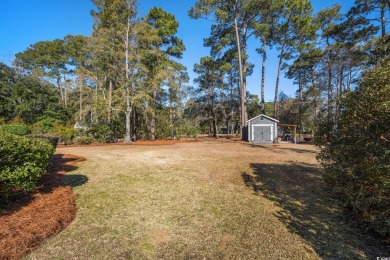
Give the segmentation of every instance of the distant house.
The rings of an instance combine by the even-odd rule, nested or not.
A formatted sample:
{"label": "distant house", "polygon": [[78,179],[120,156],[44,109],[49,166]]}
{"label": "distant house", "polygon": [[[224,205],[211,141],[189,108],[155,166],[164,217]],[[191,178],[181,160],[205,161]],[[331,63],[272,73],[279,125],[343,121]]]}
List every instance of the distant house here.
{"label": "distant house", "polygon": [[273,143],[274,141],[277,137],[277,123],[279,123],[279,121],[275,119],[262,114],[260,115],[255,117],[249,120],[248,121],[248,136],[247,141],[255,143]]}
{"label": "distant house", "polygon": [[74,129],[77,131],[86,131],[90,129],[91,125],[91,123],[87,122],[76,122],[74,126]]}

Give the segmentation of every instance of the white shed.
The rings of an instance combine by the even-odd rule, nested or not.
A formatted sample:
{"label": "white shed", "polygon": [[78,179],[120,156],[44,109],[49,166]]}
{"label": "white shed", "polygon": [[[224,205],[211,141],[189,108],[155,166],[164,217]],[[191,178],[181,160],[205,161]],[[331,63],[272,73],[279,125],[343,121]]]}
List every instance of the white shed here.
{"label": "white shed", "polygon": [[275,119],[262,114],[260,115],[255,117],[247,121],[248,125],[248,141],[254,143],[272,143],[277,137],[277,124],[279,121]]}

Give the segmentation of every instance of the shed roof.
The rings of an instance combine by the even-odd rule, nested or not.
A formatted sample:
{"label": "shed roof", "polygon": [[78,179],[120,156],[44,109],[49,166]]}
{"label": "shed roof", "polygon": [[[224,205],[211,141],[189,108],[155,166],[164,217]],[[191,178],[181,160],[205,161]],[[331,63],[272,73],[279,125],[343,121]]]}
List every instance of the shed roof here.
{"label": "shed roof", "polygon": [[247,121],[248,122],[252,121],[260,117],[264,117],[270,120],[278,123],[279,121],[275,119],[270,117],[263,114],[261,114]]}

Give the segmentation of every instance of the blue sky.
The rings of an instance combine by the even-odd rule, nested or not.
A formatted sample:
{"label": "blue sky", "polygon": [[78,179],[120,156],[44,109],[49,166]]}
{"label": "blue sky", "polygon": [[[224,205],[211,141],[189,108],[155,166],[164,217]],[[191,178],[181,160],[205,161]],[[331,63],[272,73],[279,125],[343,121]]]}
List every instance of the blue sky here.
{"label": "blue sky", "polygon": [[[91,35],[93,20],[89,12],[94,7],[91,0],[0,0],[0,33],[1,37],[0,44],[0,61],[10,65],[16,53],[23,51],[30,45],[40,41],[61,38],[68,34],[76,35],[81,34],[87,36]],[[191,79],[190,84],[195,76],[193,72],[193,65],[199,62],[201,57],[209,55],[209,49],[203,47],[203,39],[209,37],[211,22],[203,20],[191,20],[187,15],[188,10],[195,4],[196,0],[139,0],[140,3],[138,9],[140,16],[146,15],[149,9],[155,6],[161,7],[165,10],[175,15],[180,24],[178,36],[183,39],[187,49],[183,56],[182,62],[187,68]],[[255,64],[254,74],[248,78],[248,91],[260,95],[260,57],[253,50],[258,47],[253,39],[249,44],[249,61]],[[276,78],[277,56],[276,52],[270,52],[266,69],[266,87],[265,92],[266,100],[269,101],[273,99]],[[326,8],[338,3],[343,7],[342,11],[346,12],[353,3],[353,0],[338,1],[334,0],[312,0],[314,11]],[[291,96],[296,89],[290,80],[283,78],[280,83],[280,90]]]}

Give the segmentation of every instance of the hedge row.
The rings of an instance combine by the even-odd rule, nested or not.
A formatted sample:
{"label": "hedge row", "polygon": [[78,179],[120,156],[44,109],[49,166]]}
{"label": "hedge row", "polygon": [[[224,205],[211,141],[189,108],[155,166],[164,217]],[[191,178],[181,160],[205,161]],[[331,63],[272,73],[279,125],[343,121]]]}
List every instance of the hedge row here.
{"label": "hedge row", "polygon": [[55,147],[56,149],[59,139],[59,137],[53,135],[47,134],[30,134],[32,135],[28,135],[25,137],[37,139],[43,141],[52,145],[54,149]]}
{"label": "hedge row", "polygon": [[329,187],[345,205],[349,212],[365,222],[372,228],[384,236],[390,237],[390,99],[390,58],[379,66],[368,71],[364,74],[359,86],[352,92],[348,92],[338,101],[343,110],[337,121],[337,126],[330,123],[327,116],[320,118],[316,133],[316,142],[321,150],[318,157],[324,169],[324,178]]}
{"label": "hedge row", "polygon": [[[29,138],[35,138],[49,143],[56,147],[59,142],[66,144],[90,144],[96,142],[100,142],[105,143],[117,140],[117,136],[113,136],[113,132],[108,125],[92,125],[89,130],[83,131],[76,131],[71,127],[61,125],[57,125],[51,129],[50,133],[36,133],[34,125],[30,128],[26,125],[2,125],[0,128],[0,133],[8,133],[17,135],[21,136],[25,136]],[[31,129],[34,131],[31,135]]]}
{"label": "hedge row", "polygon": [[85,145],[92,144],[94,142],[94,138],[86,136],[80,136],[82,137],[75,138],[73,139],[73,143],[76,144],[80,144]]}
{"label": "hedge row", "polygon": [[17,135],[21,135],[21,136],[30,134],[31,132],[28,126],[26,125],[3,125],[1,126],[0,127],[0,133],[9,133]]}
{"label": "hedge row", "polygon": [[0,133],[0,200],[4,200],[13,193],[22,191],[25,192],[31,191],[35,186],[37,181],[45,172],[48,166],[50,158],[54,152],[54,147],[49,143],[33,138],[28,138],[6,133]]}

